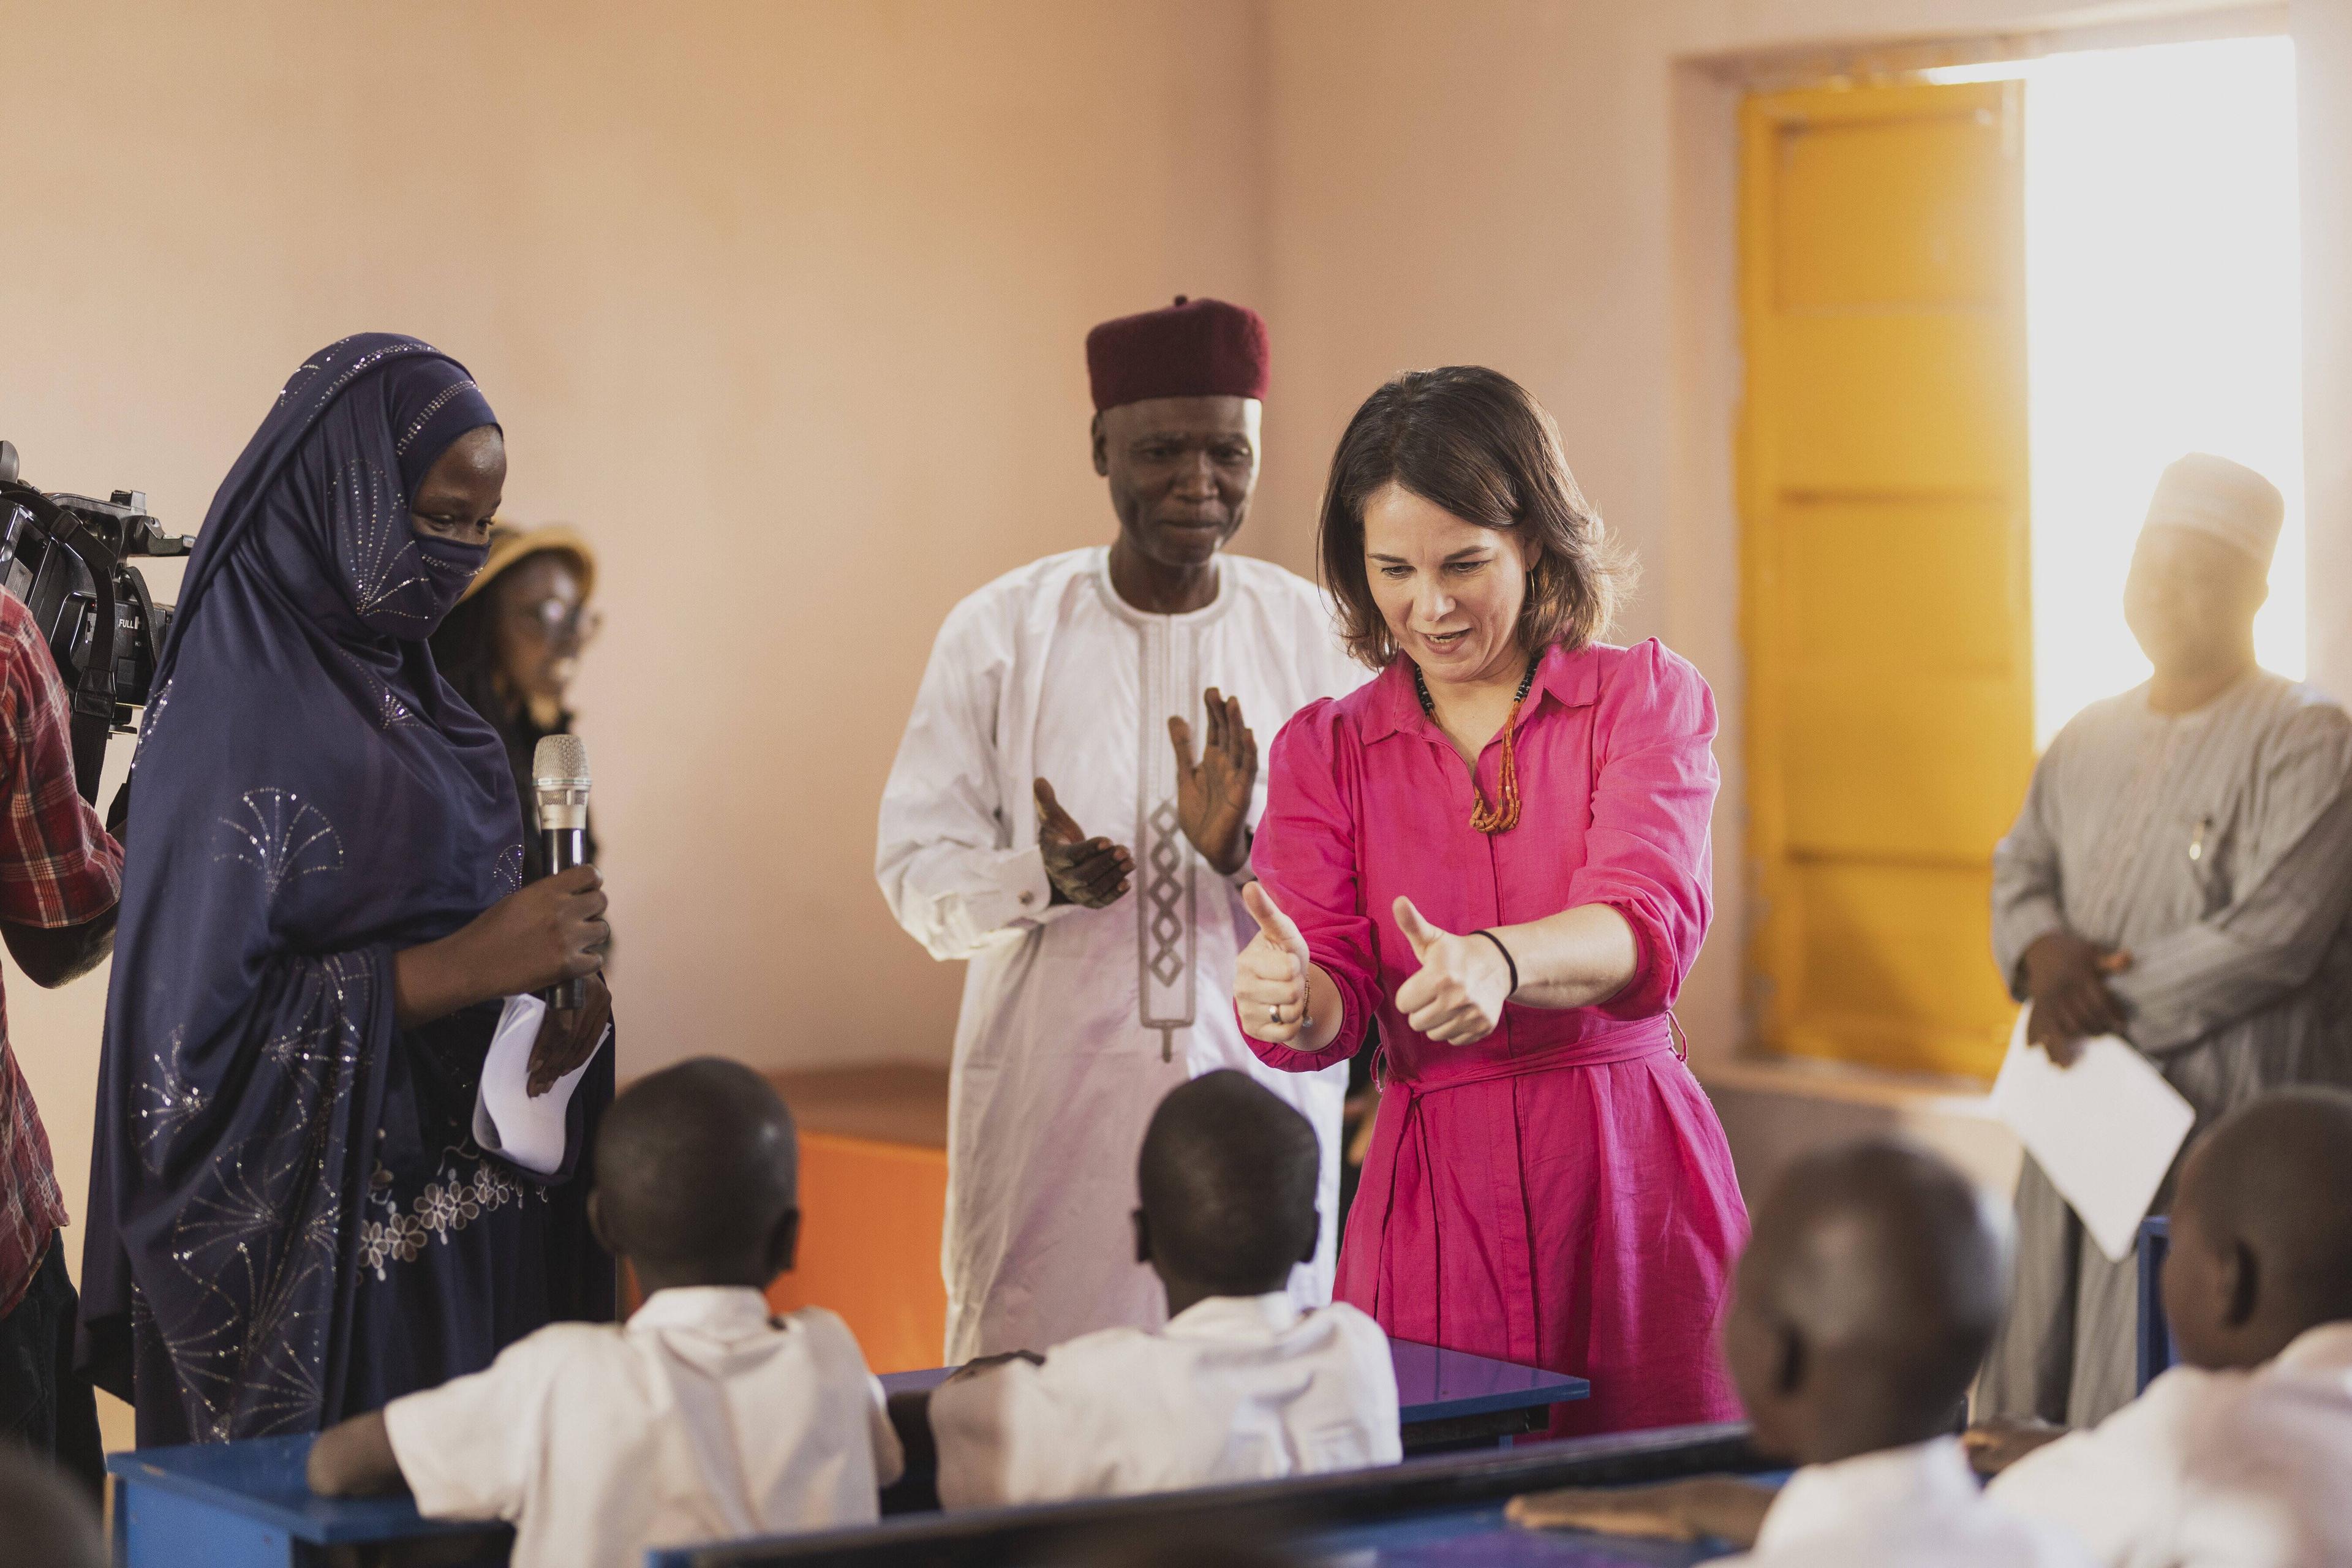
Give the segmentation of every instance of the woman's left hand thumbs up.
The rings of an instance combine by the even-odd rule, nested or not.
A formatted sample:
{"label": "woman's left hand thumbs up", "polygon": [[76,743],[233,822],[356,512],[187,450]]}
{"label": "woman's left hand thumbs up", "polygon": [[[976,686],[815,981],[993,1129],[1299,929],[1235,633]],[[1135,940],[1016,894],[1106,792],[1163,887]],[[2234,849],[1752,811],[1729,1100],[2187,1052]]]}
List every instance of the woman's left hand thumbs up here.
{"label": "woman's left hand thumbs up", "polygon": [[1510,969],[1496,942],[1476,933],[1461,935],[1446,932],[1424,919],[1410,900],[1401,895],[1392,906],[1395,921],[1423,965],[1399,987],[1395,1004],[1414,1031],[1444,1044],[1470,1044],[1485,1037],[1496,1029],[1511,991]]}

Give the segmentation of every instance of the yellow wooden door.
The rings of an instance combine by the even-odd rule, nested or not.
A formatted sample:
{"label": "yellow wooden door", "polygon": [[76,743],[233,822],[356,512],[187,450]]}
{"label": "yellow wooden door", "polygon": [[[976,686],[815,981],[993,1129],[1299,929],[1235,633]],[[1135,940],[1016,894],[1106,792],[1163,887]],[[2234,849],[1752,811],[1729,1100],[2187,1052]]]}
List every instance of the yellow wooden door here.
{"label": "yellow wooden door", "polygon": [[1751,956],[1752,1012],[1761,1044],[1778,1051],[1893,1067],[1989,1074],[1997,1065],[2011,1010],[1989,956],[1990,851],[2015,812],[2032,767],[2032,735],[2020,88],[1995,84],[1844,87],[1751,96],[1742,110],[1742,282],[1747,379],[1740,458],[1750,840],[1760,906]]}

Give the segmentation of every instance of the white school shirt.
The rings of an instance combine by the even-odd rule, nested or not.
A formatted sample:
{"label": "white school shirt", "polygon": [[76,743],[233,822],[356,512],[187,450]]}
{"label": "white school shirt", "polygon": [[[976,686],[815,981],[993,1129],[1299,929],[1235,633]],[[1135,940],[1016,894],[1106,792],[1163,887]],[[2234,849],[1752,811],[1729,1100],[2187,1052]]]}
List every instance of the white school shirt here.
{"label": "white school shirt", "polygon": [[1301,1311],[1285,1293],[1205,1299],[1171,1320],[1160,1332],[1108,1329],[1055,1347],[1039,1365],[1018,1360],[950,1381],[931,1395],[929,1418],[939,1455],[938,1489],[949,1510],[1180,1489],[1393,1463],[1402,1458],[1398,1394],[1387,1337],[1369,1316],[1343,1303]]}
{"label": "white school shirt", "polygon": [[898,1478],[904,1462],[880,1390],[848,1329],[833,1313],[812,1307],[775,1320],[761,1293],[747,1288],[708,1287],[658,1290],[623,1325],[561,1322],[542,1328],[506,1349],[487,1370],[393,1402],[383,1412],[394,1455],[424,1515],[439,1519],[504,1520],[517,1526],[512,1568],[640,1568],[646,1550],[764,1533],[869,1523],[878,1519],[878,1488]]}
{"label": "white school shirt", "polygon": [[1784,1486],[1766,1514],[1752,1552],[1723,1561],[1722,1568],[1744,1563],[1750,1568],[2090,1568],[2090,1560],[2069,1534],[2057,1527],[2010,1516],[1985,1500],[1957,1438],[1945,1438],[1799,1469]]}
{"label": "white school shirt", "polygon": [[[1108,1326],[1158,1327],[1165,1295],[1133,1251],[1134,1161],[1150,1116],[1169,1090],[1210,1069],[1242,1068],[1308,1118],[1321,1143],[1321,1236],[1315,1261],[1296,1270],[1290,1288],[1302,1307],[1328,1301],[1333,1283],[1344,1064],[1304,1075],[1264,1067],[1249,1049],[1232,1011],[1235,958],[1255,931],[1238,886],[1202,861],[1177,825],[1171,716],[1189,718],[1198,752],[1205,738],[1204,688],[1238,699],[1261,755],[1250,821],[1264,809],[1266,752],[1279,726],[1308,701],[1348,692],[1369,677],[1339,647],[1327,599],[1309,583],[1267,562],[1222,554],[1213,602],[1188,615],[1147,615],[1118,598],[1101,547],[1052,556],[997,579],[956,605],[940,632],[879,807],[876,877],[898,922],[937,959],[968,961],[952,1056],[942,1270],[949,1298],[945,1361],[1051,1346]],[[1100,910],[1054,904],[1039,851],[1032,784],[1043,775],[1083,832],[1128,846],[1136,864],[1130,892]]]}
{"label": "white school shirt", "polygon": [[2067,1523],[2085,1541],[2096,1560],[2116,1568],[2338,1568],[2352,1563],[2352,1322],[2337,1322],[2305,1331],[2269,1363],[2250,1372],[2175,1367],[2152,1382],[2140,1397],[2093,1428],[2078,1431],[2031,1453],[1995,1479],[1989,1494],[2015,1511]]}

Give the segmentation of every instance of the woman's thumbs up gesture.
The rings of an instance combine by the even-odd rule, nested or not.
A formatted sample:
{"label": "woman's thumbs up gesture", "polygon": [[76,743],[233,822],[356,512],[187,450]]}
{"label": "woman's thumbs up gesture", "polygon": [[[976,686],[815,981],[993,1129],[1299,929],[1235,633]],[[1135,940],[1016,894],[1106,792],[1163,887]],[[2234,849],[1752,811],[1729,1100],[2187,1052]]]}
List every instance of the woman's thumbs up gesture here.
{"label": "woman's thumbs up gesture", "polygon": [[1513,987],[1511,970],[1497,942],[1477,933],[1459,935],[1444,931],[1423,918],[1409,899],[1400,896],[1392,906],[1395,921],[1423,966],[1397,989],[1396,1006],[1414,1030],[1443,1044],[1470,1044],[1494,1032]]}
{"label": "woman's thumbs up gesture", "polygon": [[1259,931],[1237,958],[1234,994],[1241,1024],[1251,1037],[1267,1043],[1287,1045],[1298,1041],[1309,1026],[1311,954],[1297,925],[1276,905],[1262,881],[1246,884],[1242,896]]}

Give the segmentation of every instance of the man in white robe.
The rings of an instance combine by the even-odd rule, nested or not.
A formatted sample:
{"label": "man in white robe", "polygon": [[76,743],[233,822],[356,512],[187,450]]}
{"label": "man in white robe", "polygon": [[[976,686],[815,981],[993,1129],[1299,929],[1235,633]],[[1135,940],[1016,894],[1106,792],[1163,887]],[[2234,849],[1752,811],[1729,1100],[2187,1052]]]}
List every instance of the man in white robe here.
{"label": "man in white robe", "polygon": [[[1995,850],[1992,931],[1996,959],[2019,1000],[2032,1002],[2032,1037],[2064,1063],[2084,1037],[2116,1032],[2148,1057],[2196,1110],[2200,1128],[2264,1090],[2301,1082],[2352,1086],[2352,716],[2317,691],[2257,668],[2252,637],[2284,510],[2280,493],[2257,473],[2221,458],[2197,453],[2168,468],[2152,501],[2126,587],[2126,619],[2155,668],[2148,684],[2089,707],[2065,725],[2038,765],[2020,818]],[[1978,1389],[1978,1417],[2034,1418],[2081,1426],[2098,1423],[2131,1398],[2136,1385],[2137,1259],[2107,1260],[2036,1163],[2027,1160],[2017,1196],[2019,1258],[2014,1306]]]}
{"label": "man in white robe", "polygon": [[1049,557],[999,578],[957,605],[940,631],[881,804],[877,877],[898,919],[936,958],[969,960],[952,1063],[943,1272],[949,1295],[948,1362],[1050,1345],[1108,1326],[1160,1327],[1166,1306],[1155,1276],[1137,1259],[1131,1221],[1134,1156],[1154,1108],[1176,1084],[1216,1068],[1244,1068],[1307,1116],[1321,1140],[1321,1245],[1290,1286],[1302,1307],[1330,1298],[1344,1068],[1302,1076],[1262,1068],[1241,1036],[1230,1003],[1235,956],[1255,928],[1242,902],[1251,827],[1264,804],[1252,723],[1269,731],[1310,700],[1350,690],[1364,675],[1344,657],[1320,592],[1276,565],[1222,552],[1244,521],[1255,481],[1266,360],[1265,327],[1255,313],[1213,300],[1106,322],[1088,336],[1095,468],[1106,478],[1119,531],[1113,544]]}

